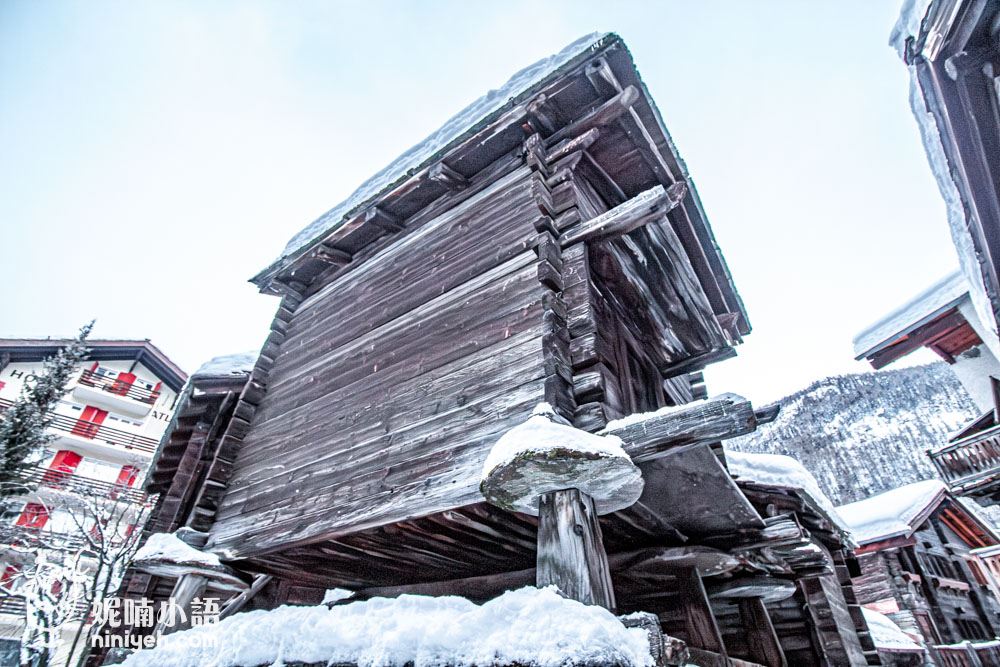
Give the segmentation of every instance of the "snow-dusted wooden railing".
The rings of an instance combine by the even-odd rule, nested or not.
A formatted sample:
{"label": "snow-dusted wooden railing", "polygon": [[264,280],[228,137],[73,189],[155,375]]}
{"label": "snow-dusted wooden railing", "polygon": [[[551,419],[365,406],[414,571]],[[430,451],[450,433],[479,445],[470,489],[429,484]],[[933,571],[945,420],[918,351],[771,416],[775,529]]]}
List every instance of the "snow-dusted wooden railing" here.
{"label": "snow-dusted wooden railing", "polygon": [[1000,425],[969,436],[937,450],[930,450],[928,454],[942,478],[952,489],[960,492],[968,490],[971,485],[995,477],[1000,477]]}
{"label": "snow-dusted wooden railing", "polygon": [[944,667],[983,667],[987,665],[1000,665],[1000,641],[986,641],[978,643],[966,642],[950,645],[938,645],[933,647],[933,652],[937,658],[937,662]]}

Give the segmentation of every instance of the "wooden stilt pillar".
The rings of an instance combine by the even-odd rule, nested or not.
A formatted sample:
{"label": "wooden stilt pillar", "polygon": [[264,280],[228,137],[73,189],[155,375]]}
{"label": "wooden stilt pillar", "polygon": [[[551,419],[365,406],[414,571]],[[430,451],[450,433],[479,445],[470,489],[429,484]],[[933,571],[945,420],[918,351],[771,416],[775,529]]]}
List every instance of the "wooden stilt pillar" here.
{"label": "wooden stilt pillar", "polygon": [[205,591],[208,581],[206,577],[196,574],[187,574],[180,577],[174,587],[170,597],[173,604],[167,606],[163,618],[159,619],[155,632],[156,636],[162,636],[191,627],[191,621],[192,603],[194,599],[201,596]]}
{"label": "wooden stilt pillar", "polygon": [[748,598],[739,600],[740,615],[747,634],[747,641],[750,651],[751,660],[767,667],[787,667],[787,662],[766,608],[761,598]]}
{"label": "wooden stilt pillar", "polygon": [[723,657],[728,655],[708,597],[697,569],[692,567],[679,570],[676,574],[680,596],[684,609],[686,627],[690,646],[717,653]]}
{"label": "wooden stilt pillar", "polygon": [[537,552],[536,583],[540,587],[554,584],[565,596],[587,604],[598,605],[614,611],[615,601],[608,563],[593,498],[575,488],[542,494],[539,501],[539,518]]}

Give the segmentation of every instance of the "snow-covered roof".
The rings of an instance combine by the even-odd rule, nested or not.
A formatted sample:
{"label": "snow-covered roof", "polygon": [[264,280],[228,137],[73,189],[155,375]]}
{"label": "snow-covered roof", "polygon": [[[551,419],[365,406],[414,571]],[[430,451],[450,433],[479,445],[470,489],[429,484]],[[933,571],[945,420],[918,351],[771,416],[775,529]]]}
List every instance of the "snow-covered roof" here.
{"label": "snow-covered roof", "polygon": [[204,363],[192,376],[214,376],[240,374],[250,373],[253,369],[259,354],[257,350],[246,352],[217,356]]}
{"label": "snow-covered roof", "polygon": [[427,165],[471,134],[481,125],[490,121],[514,98],[541,86],[576,57],[604,45],[606,41],[619,39],[615,34],[594,33],[579,38],[554,55],[542,59],[516,73],[498,89],[491,90],[473,102],[450,119],[440,128],[361,184],[348,198],[328,211],[292,237],[279,257],[261,275],[284,265],[312,242],[342,224],[365,204],[374,200],[393,186]]}
{"label": "snow-covered roof", "polygon": [[538,667],[562,667],[569,664],[611,664],[637,667],[654,665],[645,630],[626,627],[608,610],[561,597],[554,588],[537,589],[529,587],[511,591],[480,606],[463,598],[404,595],[397,598],[379,598],[334,606],[283,606],[270,611],[259,610],[236,614],[212,625],[204,625],[170,635],[169,640],[152,649],[137,651],[123,663],[130,667],[187,667],[194,665],[229,667],[298,663],[354,664],[366,667],[440,666],[529,664]]}
{"label": "snow-covered roof", "polygon": [[918,644],[888,617],[878,612],[862,607],[862,611],[869,629],[872,639],[877,649],[892,652],[922,652],[923,648]]}
{"label": "snow-covered roof", "polygon": [[910,332],[930,322],[959,304],[969,293],[969,286],[963,274],[957,270],[936,283],[858,334],[853,340],[855,359],[861,359],[889,346]]}
{"label": "snow-covered roof", "polygon": [[727,466],[731,474],[740,481],[752,481],[760,484],[778,487],[799,489],[809,495],[822,510],[826,512],[830,520],[847,532],[847,526],[838,513],[837,509],[822,490],[815,478],[798,460],[786,455],[738,452],[726,449],[725,454]]}
{"label": "snow-covered roof", "polygon": [[861,545],[894,537],[910,535],[918,526],[915,522],[925,516],[930,508],[935,505],[946,494],[946,485],[939,480],[924,480],[885,492],[860,501],[839,506],[836,510],[847,523],[856,541]]}

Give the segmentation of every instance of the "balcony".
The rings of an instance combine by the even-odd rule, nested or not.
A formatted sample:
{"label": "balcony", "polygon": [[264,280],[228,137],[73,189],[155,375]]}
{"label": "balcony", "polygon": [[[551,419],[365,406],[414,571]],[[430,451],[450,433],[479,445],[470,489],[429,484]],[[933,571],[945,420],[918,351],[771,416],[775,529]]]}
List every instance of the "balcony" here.
{"label": "balcony", "polygon": [[[130,433],[102,425],[61,415],[55,415],[48,427],[54,431],[74,449],[87,451],[91,453],[108,454],[108,447],[120,453],[120,449],[149,455],[155,452],[159,442],[152,438]],[[12,401],[0,398],[0,415],[11,405]]]}
{"label": "balcony", "polygon": [[106,498],[112,500],[123,500],[138,504],[144,504],[148,496],[143,490],[122,484],[96,480],[73,473],[36,466],[34,466],[21,474],[26,490],[36,492],[50,489],[64,492],[75,493],[95,498]]}
{"label": "balcony", "polygon": [[81,399],[84,403],[99,405],[108,405],[118,411],[138,416],[146,415],[159,398],[161,392],[152,390],[105,376],[90,370],[83,370],[73,391],[74,395]]}
{"label": "balcony", "polygon": [[928,455],[942,478],[953,492],[962,495],[990,498],[995,502],[1000,498],[995,497],[1000,491],[1000,426],[994,426],[951,443],[938,449],[928,451]]}

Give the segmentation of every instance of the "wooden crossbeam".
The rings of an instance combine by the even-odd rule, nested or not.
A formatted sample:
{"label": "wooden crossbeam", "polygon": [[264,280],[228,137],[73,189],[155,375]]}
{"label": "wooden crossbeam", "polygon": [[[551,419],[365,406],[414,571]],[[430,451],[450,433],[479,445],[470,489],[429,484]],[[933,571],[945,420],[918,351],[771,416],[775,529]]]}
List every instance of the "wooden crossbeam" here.
{"label": "wooden crossbeam", "polygon": [[564,139],[576,137],[592,129],[609,124],[627,112],[638,100],[640,95],[637,89],[630,85],[601,105],[592,111],[558,131],[546,140],[548,146],[555,146]]}
{"label": "wooden crossbeam", "polygon": [[431,167],[428,176],[429,179],[451,191],[465,189],[468,185],[468,181],[463,175],[450,167],[442,161],[437,163]]}
{"label": "wooden crossbeam", "polygon": [[900,341],[871,355],[869,359],[874,369],[880,369],[892,362],[926,345],[931,344],[954,328],[962,325],[966,321],[963,315],[956,309],[912,331]]}
{"label": "wooden crossbeam", "polygon": [[560,236],[560,243],[563,248],[584,241],[591,242],[608,240],[615,237],[620,236],[661,217],[680,204],[686,192],[686,184],[678,183],[666,189],[659,185],[648,190],[604,213],[572,228]]}
{"label": "wooden crossbeam", "polygon": [[392,233],[403,231],[404,225],[394,216],[377,206],[373,206],[365,212],[365,221],[373,224]]}
{"label": "wooden crossbeam", "polygon": [[716,398],[688,406],[681,406],[663,413],[653,413],[648,417],[622,426],[601,430],[601,435],[614,435],[623,440],[625,450],[633,460],[638,462],[653,459],[668,453],[674,447],[699,443],[711,443],[753,432],[758,424],[752,404],[744,398],[734,394],[725,394]]}

